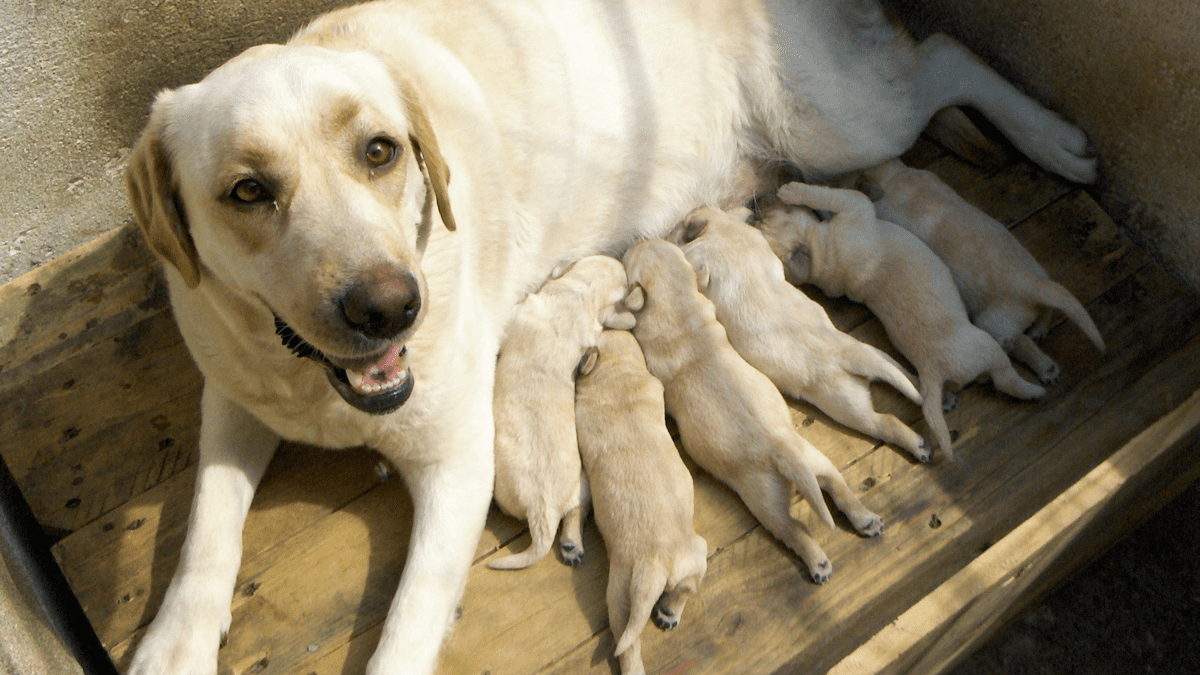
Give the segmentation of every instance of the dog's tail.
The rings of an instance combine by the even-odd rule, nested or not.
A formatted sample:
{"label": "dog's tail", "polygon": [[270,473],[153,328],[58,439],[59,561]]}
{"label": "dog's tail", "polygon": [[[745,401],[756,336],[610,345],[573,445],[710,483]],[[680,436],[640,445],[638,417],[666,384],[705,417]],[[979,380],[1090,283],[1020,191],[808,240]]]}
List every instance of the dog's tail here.
{"label": "dog's tail", "polygon": [[1069,291],[1059,284],[1048,278],[1042,278],[1035,288],[1035,297],[1040,304],[1060,310],[1074,323],[1081,329],[1088,338],[1101,352],[1105,352],[1105,346],[1102,336],[1090,316],[1082,305]]}
{"label": "dog's tail", "polygon": [[[833,529],[834,523],[832,515],[825,501],[817,478],[812,469],[804,459],[800,450],[792,445],[792,440],[781,445],[775,460],[777,470],[797,488],[803,498],[807,501],[824,523]],[[796,442],[805,442],[797,434]]]}
{"label": "dog's tail", "polygon": [[872,381],[881,381],[889,384],[914,403],[920,405],[924,399],[913,383],[915,379],[907,370],[886,353],[868,344],[857,341],[843,352],[849,372]]}
{"label": "dog's tail", "polygon": [[544,509],[534,509],[529,512],[528,517],[531,539],[530,547],[521,552],[491,561],[487,565],[490,569],[502,570],[523,569],[541,560],[551,549],[557,529],[559,518],[551,519]]}
{"label": "dog's tail", "polygon": [[937,440],[940,448],[948,460],[955,460],[950,433],[945,420],[942,400],[944,383],[944,377],[939,373],[922,372],[920,376],[923,415],[931,431]]}
{"label": "dog's tail", "polygon": [[652,559],[648,561],[641,561],[635,565],[630,581],[630,609],[626,625],[616,645],[614,653],[619,656],[629,649],[638,638],[649,619],[655,605],[665,589],[667,580],[667,570],[660,561]]}

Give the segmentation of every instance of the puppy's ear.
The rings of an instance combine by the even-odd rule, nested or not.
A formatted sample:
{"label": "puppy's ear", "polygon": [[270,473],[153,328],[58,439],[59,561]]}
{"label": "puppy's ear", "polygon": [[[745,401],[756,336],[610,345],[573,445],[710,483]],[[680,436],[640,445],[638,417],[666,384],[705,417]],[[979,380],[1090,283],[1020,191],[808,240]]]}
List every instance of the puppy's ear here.
{"label": "puppy's ear", "polygon": [[126,172],[126,184],[129,201],[136,222],[141,227],[152,250],[179,271],[188,288],[195,288],[200,282],[199,258],[186,221],[186,216],[175,188],[171,158],[163,140],[165,124],[165,110],[171,96],[170,92],[162,92],[157,98],[147,125],[132,151]]}
{"label": "puppy's ear", "polygon": [[405,93],[405,102],[411,127],[410,138],[414,148],[417,160],[425,169],[444,225],[451,231],[456,231],[456,224],[452,212],[448,194],[448,185],[450,178],[450,171],[440,152],[439,146],[426,112],[415,89],[409,85]]}
{"label": "puppy's ear", "polygon": [[701,267],[696,270],[697,289],[702,292],[707,290],[711,281],[710,273],[707,267],[702,265]]}
{"label": "puppy's ear", "polygon": [[604,328],[618,330],[632,330],[636,324],[636,319],[632,312],[628,311],[622,311],[617,305],[606,309],[604,313],[601,317],[601,323]]}
{"label": "puppy's ear", "polygon": [[552,279],[559,279],[572,269],[578,261],[574,260],[566,263],[559,263],[551,272],[549,278]]}
{"label": "puppy's ear", "polygon": [[674,235],[674,243],[680,246],[690,243],[701,236],[706,228],[709,222],[707,218],[699,216],[690,216],[676,227]]}
{"label": "puppy's ear", "polygon": [[590,346],[584,353],[580,360],[575,372],[576,378],[582,377],[591,373],[595,368],[598,362],[599,354],[599,349],[595,346]]}
{"label": "puppy's ear", "polygon": [[638,312],[643,309],[645,302],[645,292],[643,288],[640,284],[635,282],[631,287],[624,300],[625,307],[632,312]]}
{"label": "puppy's ear", "polygon": [[784,265],[789,282],[796,284],[807,282],[811,275],[811,254],[810,250],[806,244],[799,244],[784,261]]}

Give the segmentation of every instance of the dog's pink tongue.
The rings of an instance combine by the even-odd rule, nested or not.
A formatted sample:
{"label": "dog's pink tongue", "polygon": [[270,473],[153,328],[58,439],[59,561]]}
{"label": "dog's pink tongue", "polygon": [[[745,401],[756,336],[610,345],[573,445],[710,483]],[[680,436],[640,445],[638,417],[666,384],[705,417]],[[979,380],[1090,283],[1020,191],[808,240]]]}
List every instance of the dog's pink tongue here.
{"label": "dog's pink tongue", "polygon": [[402,359],[404,352],[404,344],[396,344],[391,347],[380,360],[369,366],[362,377],[361,387],[373,385],[382,385],[396,380],[401,374],[403,364]]}

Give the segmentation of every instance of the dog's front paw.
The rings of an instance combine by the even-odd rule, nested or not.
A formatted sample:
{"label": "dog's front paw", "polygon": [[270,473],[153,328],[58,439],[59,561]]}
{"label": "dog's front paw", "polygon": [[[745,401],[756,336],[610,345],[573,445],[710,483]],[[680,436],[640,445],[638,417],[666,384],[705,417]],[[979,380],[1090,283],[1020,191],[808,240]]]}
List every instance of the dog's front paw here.
{"label": "dog's front paw", "polygon": [[676,628],[679,622],[678,617],[670,610],[660,605],[655,607],[653,615],[653,620],[656,626],[663,630],[670,630]]}
{"label": "dog's front paw", "polygon": [[560,547],[560,553],[564,563],[572,567],[578,566],[582,561],[585,552],[583,546],[570,543],[563,543]]}
{"label": "dog's front paw", "polygon": [[921,439],[921,443],[918,445],[917,450],[913,453],[916,460],[922,463],[928,463],[932,456],[932,448],[929,439]]}
{"label": "dog's front paw", "polygon": [[229,630],[231,615],[228,609],[221,611],[165,604],[141,640],[130,665],[127,675],[216,675],[218,662],[218,650]]}

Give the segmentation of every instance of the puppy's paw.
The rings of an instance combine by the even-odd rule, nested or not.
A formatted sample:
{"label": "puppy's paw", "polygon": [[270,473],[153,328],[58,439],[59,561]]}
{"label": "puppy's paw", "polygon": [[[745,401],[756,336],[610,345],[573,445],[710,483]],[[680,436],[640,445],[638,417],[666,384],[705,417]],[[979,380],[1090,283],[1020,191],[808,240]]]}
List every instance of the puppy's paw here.
{"label": "puppy's paw", "polygon": [[921,442],[913,454],[914,458],[921,463],[928,463],[932,456],[932,448],[929,439],[921,439]]}
{"label": "puppy's paw", "polygon": [[572,567],[578,566],[582,561],[585,552],[582,546],[569,543],[563,543],[560,547],[560,554],[564,563]]}
{"label": "puppy's paw", "polygon": [[956,408],[958,401],[956,394],[947,390],[943,390],[942,395],[942,408],[944,413],[952,412]]}
{"label": "puppy's paw", "polygon": [[810,574],[814,582],[818,584],[824,584],[831,578],[833,571],[833,567],[831,562],[827,557],[822,560],[817,562],[809,567]]}
{"label": "puppy's paw", "polygon": [[676,628],[679,622],[676,615],[668,609],[660,605],[655,607],[653,615],[653,620],[656,626],[663,630],[670,630]]}
{"label": "puppy's paw", "polygon": [[1037,374],[1042,385],[1047,386],[1055,385],[1059,383],[1061,379],[1061,368],[1056,362],[1050,361],[1045,366],[1041,368]]}
{"label": "puppy's paw", "polygon": [[881,534],[884,528],[884,522],[882,518],[875,514],[870,514],[870,517],[865,520],[861,523],[855,523],[855,527],[859,534],[866,537],[875,537]]}

